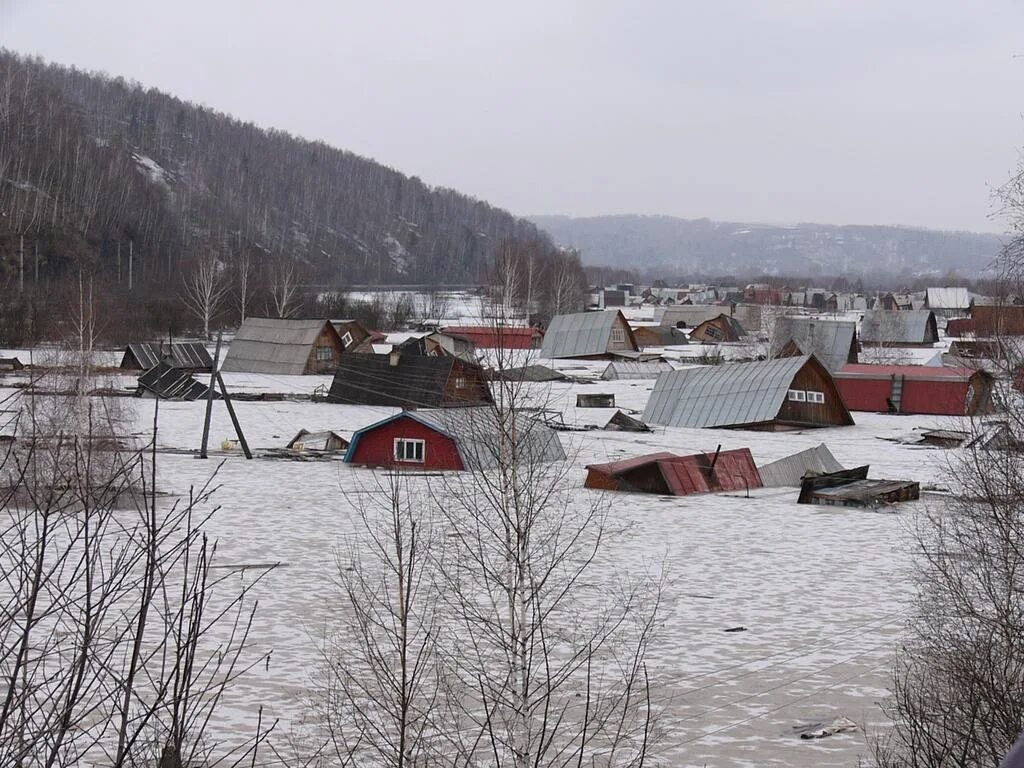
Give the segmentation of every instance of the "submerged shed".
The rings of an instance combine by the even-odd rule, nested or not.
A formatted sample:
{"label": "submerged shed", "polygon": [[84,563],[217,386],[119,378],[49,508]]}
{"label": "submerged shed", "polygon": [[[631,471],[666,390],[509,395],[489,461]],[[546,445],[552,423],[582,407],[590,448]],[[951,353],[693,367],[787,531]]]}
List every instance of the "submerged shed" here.
{"label": "submerged shed", "polygon": [[349,404],[402,407],[445,408],[484,404],[494,402],[482,368],[478,365],[453,356],[426,356],[415,354],[405,354],[396,349],[386,356],[356,353],[346,354],[339,364],[327,398],[329,402]]}
{"label": "submerged shed", "polygon": [[708,428],[741,428],[765,430],[781,430],[814,427],[852,425],[853,421],[830,374],[813,355],[761,361],[692,368],[662,374],[657,381],[649,399],[643,416],[644,422],[668,426]]}
{"label": "submerged shed", "polygon": [[676,496],[721,491],[742,491],[762,487],[761,479],[748,448],[683,456],[661,452],[609,463],[588,465],[585,487],[593,489],[647,493]]}
{"label": "submerged shed", "polygon": [[333,324],[325,319],[311,320],[247,317],[231,342],[221,370],[225,372],[253,373],[283,375],[323,374],[334,372],[344,351],[344,345]]}
{"label": "submerged shed", "polygon": [[836,383],[846,404],[851,410],[908,414],[966,416],[990,413],[993,408],[992,391],[994,378],[986,372],[963,367],[904,366],[895,365],[847,365],[836,376]]}
{"label": "submerged shed", "polygon": [[548,426],[521,412],[516,414],[515,429],[510,429],[507,420],[510,414],[491,407],[477,407],[460,409],[403,411],[355,432],[344,461],[360,465],[430,470],[485,470],[495,467],[513,451],[524,464],[565,460],[565,454],[556,432]]}
{"label": "submerged shed", "polygon": [[764,487],[799,487],[805,477],[841,471],[843,468],[834,457],[824,443],[758,467]]}
{"label": "submerged shed", "polygon": [[307,452],[334,453],[347,450],[350,442],[336,432],[329,430],[310,431],[305,429],[301,429],[285,447],[290,450],[298,453]]}
{"label": "submerged shed", "polygon": [[912,481],[877,479],[867,479],[869,467],[865,465],[849,470],[843,470],[823,475],[808,477],[802,480],[798,503],[853,507],[872,507],[920,498],[920,488],[919,483]]}
{"label": "submerged shed", "polygon": [[633,380],[656,379],[663,373],[674,370],[673,366],[666,361],[637,362],[616,360],[608,364],[601,376],[601,380]]}
{"label": "submerged shed", "polygon": [[746,334],[744,328],[737,318],[721,313],[700,323],[692,329],[689,335],[689,342],[714,343],[732,343],[739,342]]}
{"label": "submerged shed", "polygon": [[853,321],[841,321],[783,315],[777,318],[773,335],[772,356],[779,357],[813,355],[832,372],[839,370],[844,364],[858,362],[858,345],[856,325]]}
{"label": "submerged shed", "polygon": [[121,370],[147,371],[166,359],[174,367],[193,373],[208,373],[212,371],[213,361],[205,345],[197,342],[174,342],[167,344],[159,342],[140,342],[128,344],[125,348],[120,365]]}
{"label": "submerged shed", "polygon": [[541,355],[545,358],[600,358],[610,356],[614,353],[639,353],[639,347],[629,325],[619,310],[580,313],[555,316],[545,332]]}

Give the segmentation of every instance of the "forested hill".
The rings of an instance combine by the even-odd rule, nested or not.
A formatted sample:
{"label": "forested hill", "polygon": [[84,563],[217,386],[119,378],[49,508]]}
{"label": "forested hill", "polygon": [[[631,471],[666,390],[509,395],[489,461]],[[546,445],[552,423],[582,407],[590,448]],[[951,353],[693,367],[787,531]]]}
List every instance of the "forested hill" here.
{"label": "forested hill", "polygon": [[791,275],[832,277],[846,275],[905,278],[941,274],[954,270],[965,276],[973,276],[991,263],[1000,250],[1000,239],[996,235],[937,231],[895,226],[839,226],[812,224],[781,226],[721,222],[704,219],[684,219],[665,216],[618,215],[581,218],[562,216],[535,216],[531,218],[561,245],[580,249],[586,265],[617,266],[624,264],[661,276],[686,275]]}
{"label": "forested hill", "polygon": [[42,280],[58,279],[75,259],[90,258],[112,276],[120,249],[122,283],[130,246],[137,290],[151,284],[174,291],[189,260],[214,250],[225,263],[244,251],[254,260],[293,259],[305,284],[350,285],[356,283],[466,283],[486,280],[487,260],[509,238],[554,255],[553,244],[534,224],[455,191],[437,188],[357,155],[275,130],[265,130],[226,115],[123,80],[51,65],[0,49],[0,243],[5,285],[19,276],[19,250],[24,242],[30,283],[38,262]]}

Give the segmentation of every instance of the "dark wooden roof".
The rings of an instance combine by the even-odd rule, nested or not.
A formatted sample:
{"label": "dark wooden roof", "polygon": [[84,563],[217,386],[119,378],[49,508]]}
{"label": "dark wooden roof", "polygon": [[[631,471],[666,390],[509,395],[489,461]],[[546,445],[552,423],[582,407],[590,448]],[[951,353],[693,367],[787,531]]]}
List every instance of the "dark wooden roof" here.
{"label": "dark wooden roof", "polygon": [[[480,367],[450,356],[425,356],[414,354],[397,354],[397,364],[392,364],[393,355],[378,355],[350,353],[342,357],[328,396],[328,401],[337,403],[402,407],[435,407],[454,404],[446,400],[447,385],[456,364],[469,375],[478,375],[489,402],[489,393]],[[478,404],[482,401],[466,401],[466,405]]]}

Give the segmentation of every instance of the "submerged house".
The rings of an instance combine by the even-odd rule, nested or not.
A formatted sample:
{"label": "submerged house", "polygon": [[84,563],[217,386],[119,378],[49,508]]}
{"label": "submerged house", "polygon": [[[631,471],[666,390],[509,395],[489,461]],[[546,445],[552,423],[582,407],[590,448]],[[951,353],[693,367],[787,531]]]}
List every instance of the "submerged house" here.
{"label": "submerged house", "polygon": [[753,362],[691,368],[662,374],[655,383],[643,416],[644,422],[668,426],[704,428],[738,428],[774,431],[815,427],[853,425],[853,420],[828,370],[812,355]]}
{"label": "submerged house", "polygon": [[372,346],[375,342],[379,343],[384,341],[385,337],[383,334],[372,332],[356,319],[339,319],[331,321],[341,340],[344,352],[373,352]]}
{"label": "submerged house", "polygon": [[905,366],[895,365],[848,365],[836,374],[835,379],[844,401],[851,410],[860,411],[929,415],[970,416],[989,413],[993,411],[992,392],[994,378],[984,371],[961,367]]}
{"label": "submerged house", "polygon": [[234,372],[285,375],[321,374],[332,373],[336,369],[344,351],[344,345],[335,327],[327,320],[304,320],[246,317],[231,343],[221,369],[224,372]]}
{"label": "submerged house", "polygon": [[858,362],[858,343],[856,325],[853,321],[842,321],[792,316],[780,316],[776,320],[773,336],[772,351],[773,357],[786,357],[806,355],[813,355],[832,372],[839,370],[844,364]]}
{"label": "submerged house", "polygon": [[335,403],[413,408],[443,408],[487,404],[493,401],[484,370],[477,364],[449,355],[436,356],[407,354],[396,348],[389,355],[375,355],[356,353],[345,355],[338,367],[327,398],[329,402]]}
{"label": "submerged house", "polygon": [[506,439],[512,431],[499,425],[501,415],[495,408],[478,407],[453,410],[428,410],[404,411],[377,422],[354,433],[345,458],[346,462],[360,465],[441,471],[484,470],[497,466],[502,458],[501,451],[514,451],[522,461],[529,463],[560,461],[566,457],[557,433],[548,426],[522,413],[518,414],[514,446]]}
{"label": "submerged house", "polygon": [[647,493],[676,496],[723,491],[744,491],[763,486],[749,448],[680,456],[665,451],[608,463],[588,465],[584,486],[592,489]]}
{"label": "submerged house", "polygon": [[[865,312],[861,324],[861,342],[865,345],[893,347],[930,346],[939,341],[937,323],[934,313],[930,310],[893,310],[879,309]],[[858,361],[850,359],[851,364]]]}
{"label": "submerged house", "polygon": [[477,349],[536,349],[540,347],[543,340],[544,334],[540,329],[532,327],[519,327],[495,325],[496,326],[448,326],[441,329],[445,333],[468,339]]}
{"label": "submerged house", "polygon": [[166,360],[173,367],[181,369],[189,373],[208,373],[212,371],[213,361],[207,349],[203,344],[195,342],[174,342],[167,344],[156,342],[129,343],[125,348],[120,365],[121,370],[138,371],[148,371],[161,362]]}
{"label": "submerged house", "polygon": [[545,333],[541,354],[545,358],[581,358],[596,359],[623,354],[636,353],[640,351],[632,330],[619,310],[558,315],[554,317]]}
{"label": "submerged house", "polygon": [[714,343],[733,343],[738,342],[745,336],[746,332],[740,322],[734,317],[724,314],[719,314],[715,317],[704,321],[693,328],[689,335],[689,342]]}
{"label": "submerged house", "polygon": [[674,370],[673,366],[666,361],[656,361],[642,362],[622,360],[610,362],[601,375],[601,380],[651,380],[656,379],[663,373]]}

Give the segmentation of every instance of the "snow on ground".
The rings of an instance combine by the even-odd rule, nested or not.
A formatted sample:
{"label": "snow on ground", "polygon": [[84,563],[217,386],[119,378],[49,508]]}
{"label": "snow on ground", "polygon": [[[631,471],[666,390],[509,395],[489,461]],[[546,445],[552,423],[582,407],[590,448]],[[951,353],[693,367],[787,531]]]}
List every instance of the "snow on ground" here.
{"label": "snow on ground", "polygon": [[[910,522],[926,501],[904,504],[884,512],[796,505],[796,489],[761,489],[754,492],[677,498],[607,493],[613,514],[636,523],[631,535],[611,541],[608,557],[626,571],[664,562],[668,578],[663,633],[648,659],[657,697],[667,703],[664,765],[739,768],[749,766],[851,766],[868,749],[862,732],[812,741],[800,740],[793,727],[845,715],[859,722],[879,723],[892,658],[909,602]],[[282,563],[254,592],[261,603],[253,636],[258,649],[273,649],[271,660],[229,693],[225,729],[250,734],[260,705],[266,717],[281,717],[280,731],[303,716],[317,664],[317,640],[330,626],[338,596],[332,577],[337,547],[352,533],[354,505],[372,491],[374,472],[335,461],[301,462],[261,459],[247,462],[235,450],[222,459],[215,502],[222,507],[212,522],[222,564]],[[954,426],[956,420],[856,413],[854,427],[775,434],[754,432],[660,428],[649,434],[587,431],[561,433],[584,502],[598,492],[582,490],[585,464],[661,450],[686,453],[747,446],[760,464],[824,442],[845,466],[871,463],[871,476],[919,480],[925,488],[941,486],[947,452],[895,444],[878,438],[906,433],[917,427]],[[286,400],[235,403],[239,418],[254,450],[283,446],[300,429],[335,429],[346,436],[395,410]],[[606,362],[557,361],[556,368],[590,381],[535,386],[572,426],[603,425],[615,409],[576,409],[575,398],[579,392],[612,392],[619,408],[642,413],[654,381],[596,381]],[[204,403],[161,402],[157,445],[167,449],[196,449],[202,432]],[[206,479],[218,464],[178,453],[159,454],[158,487],[179,496]],[[311,393],[331,378],[224,374],[232,391]],[[215,403],[211,437],[213,448],[234,435],[223,403]],[[139,399],[134,430],[141,440],[147,436],[155,402]]]}

